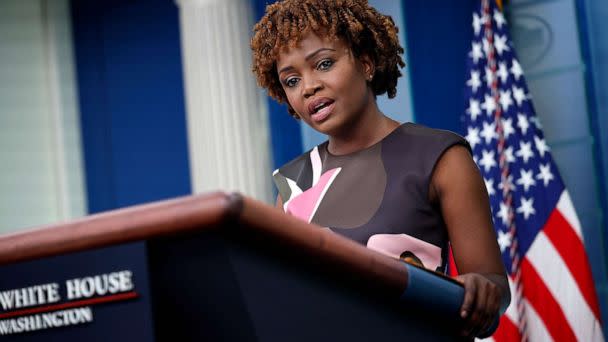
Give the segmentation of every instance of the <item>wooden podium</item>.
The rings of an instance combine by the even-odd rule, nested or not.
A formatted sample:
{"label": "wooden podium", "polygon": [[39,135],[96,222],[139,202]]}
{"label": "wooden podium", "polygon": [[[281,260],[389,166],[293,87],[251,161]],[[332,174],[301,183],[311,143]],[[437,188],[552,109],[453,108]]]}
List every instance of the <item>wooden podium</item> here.
{"label": "wooden podium", "polygon": [[[455,340],[460,322],[457,313],[462,300],[463,288],[454,282],[375,252],[325,229],[295,219],[274,208],[237,194],[214,193],[181,198],[107,212],[66,223],[0,236],[0,340],[31,341],[266,341],[398,341]],[[125,274],[133,277],[119,283]]]}

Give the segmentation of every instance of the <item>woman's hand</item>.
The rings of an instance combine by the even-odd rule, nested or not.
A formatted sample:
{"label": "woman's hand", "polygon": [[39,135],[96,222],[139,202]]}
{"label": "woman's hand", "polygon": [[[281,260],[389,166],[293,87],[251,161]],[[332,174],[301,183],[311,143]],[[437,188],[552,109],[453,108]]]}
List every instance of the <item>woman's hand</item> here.
{"label": "woman's hand", "polygon": [[464,284],[465,292],[463,303],[460,310],[460,314],[464,321],[464,326],[461,335],[469,337],[474,337],[482,333],[487,331],[498,317],[501,305],[501,300],[503,297],[503,291],[501,287],[485,276],[477,273],[468,273],[455,278]]}

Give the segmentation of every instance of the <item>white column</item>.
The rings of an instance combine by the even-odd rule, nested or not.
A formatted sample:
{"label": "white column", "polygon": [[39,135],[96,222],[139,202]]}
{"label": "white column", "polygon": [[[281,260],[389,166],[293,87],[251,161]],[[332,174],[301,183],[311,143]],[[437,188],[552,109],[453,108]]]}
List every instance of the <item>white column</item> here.
{"label": "white column", "polygon": [[0,234],[31,226],[53,223],[84,215],[86,211],[86,197],[80,137],[80,129],[72,45],[72,36],[68,0],[1,0],[0,5],[0,108]]}
{"label": "white column", "polygon": [[197,193],[216,190],[238,191],[261,200],[270,201],[271,181],[267,113],[261,90],[257,86],[251,71],[251,55],[249,44],[253,23],[253,11],[248,0],[177,0],[180,11],[180,24],[186,100],[190,166],[193,191]]}
{"label": "white column", "polygon": [[47,94],[49,106],[48,110],[52,124],[50,128],[53,159],[54,179],[58,220],[65,220],[86,215],[86,193],[84,177],[84,165],[82,149],[81,132],[74,58],[69,0],[42,0],[42,19],[44,27],[44,43],[46,67]]}

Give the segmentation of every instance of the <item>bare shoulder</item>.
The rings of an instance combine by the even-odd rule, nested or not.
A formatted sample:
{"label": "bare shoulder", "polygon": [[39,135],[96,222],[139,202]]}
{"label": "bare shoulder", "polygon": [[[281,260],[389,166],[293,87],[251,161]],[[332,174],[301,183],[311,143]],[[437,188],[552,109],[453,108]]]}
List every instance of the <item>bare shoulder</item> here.
{"label": "bare shoulder", "polygon": [[452,189],[469,190],[467,191],[476,190],[485,192],[485,184],[468,148],[462,145],[458,144],[450,147],[445,151],[437,162],[431,180],[431,190],[438,197],[447,190]]}
{"label": "bare shoulder", "polygon": [[471,169],[476,171],[477,169],[470,152],[464,145],[457,144],[450,147],[445,151],[437,162],[435,170],[435,174],[442,175],[446,173],[451,173],[461,171],[470,171]]}

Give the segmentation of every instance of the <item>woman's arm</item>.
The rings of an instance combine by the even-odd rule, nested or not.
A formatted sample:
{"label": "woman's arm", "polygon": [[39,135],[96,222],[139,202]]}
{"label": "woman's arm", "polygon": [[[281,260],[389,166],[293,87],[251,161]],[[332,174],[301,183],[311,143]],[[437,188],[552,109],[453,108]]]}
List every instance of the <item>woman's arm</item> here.
{"label": "woman's arm", "polygon": [[485,184],[469,152],[464,146],[456,145],[447,150],[439,160],[434,171],[430,186],[430,199],[439,203],[449,235],[455,261],[460,275],[458,279],[464,283],[465,295],[460,315],[466,320],[464,335],[473,336],[488,329],[498,314],[504,312],[510,301],[510,290],[492,222],[489,201]]}

